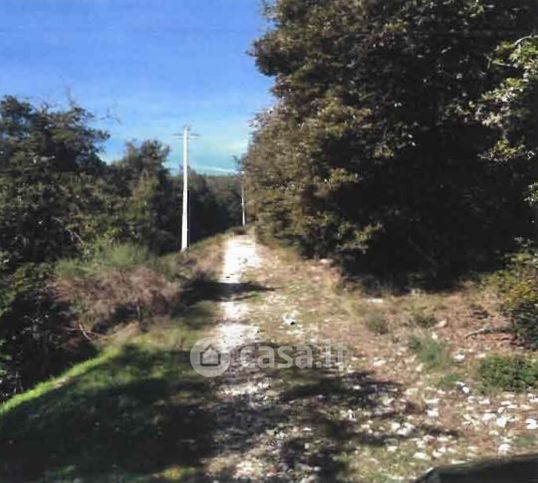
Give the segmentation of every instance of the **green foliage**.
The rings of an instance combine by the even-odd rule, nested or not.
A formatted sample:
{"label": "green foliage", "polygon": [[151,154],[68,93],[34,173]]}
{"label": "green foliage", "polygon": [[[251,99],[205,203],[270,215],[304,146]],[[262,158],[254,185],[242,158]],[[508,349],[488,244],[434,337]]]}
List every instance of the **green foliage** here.
{"label": "green foliage", "polygon": [[3,262],[10,267],[23,262],[48,262],[69,254],[78,253],[86,236],[90,236],[95,225],[101,218],[95,214],[102,209],[100,184],[96,182],[103,173],[104,165],[98,157],[99,144],[106,139],[106,134],[88,127],[92,116],[78,106],[71,106],[65,111],[52,111],[46,106],[38,108],[10,96],[0,101],[0,250],[9,255]]}
{"label": "green foliage", "polygon": [[[182,201],[182,177],[171,177],[165,165],[170,150],[158,141],[150,140],[140,144],[128,143],[123,158],[110,167],[110,176],[114,181],[119,198],[116,202],[114,240],[119,241],[132,241],[140,245],[146,245],[153,252],[159,254],[175,250],[179,245],[178,240],[181,222],[180,216]],[[189,204],[192,215],[190,222],[190,241],[194,242],[223,231],[239,223],[241,214],[239,184],[236,177],[224,176],[204,176],[191,172],[189,176]]]}
{"label": "green foliage", "polygon": [[409,339],[408,346],[411,351],[416,354],[418,360],[426,366],[426,368],[434,370],[445,369],[451,365],[451,359],[446,344],[430,337],[425,337],[413,336]]}
{"label": "green foliage", "polygon": [[[99,158],[100,148],[109,135],[92,127],[93,116],[75,104],[55,109],[47,105],[37,106],[8,96],[0,100],[0,348],[0,399],[56,371],[71,361],[92,351],[77,338],[76,316],[67,306],[58,302],[50,281],[54,273],[70,277],[83,277],[99,270],[132,268],[150,259],[150,255],[173,251],[177,246],[180,226],[181,178],[171,176],[165,165],[170,149],[155,140],[127,144],[125,154],[118,162],[108,165]],[[224,230],[240,221],[239,183],[235,177],[216,177],[212,179],[192,173],[190,195],[191,209],[196,215],[191,218],[191,242]]]}
{"label": "green foliage", "polygon": [[106,268],[113,268],[126,269],[135,267],[141,265],[148,260],[150,256],[149,251],[146,247],[140,246],[130,243],[125,243],[123,244],[110,246],[98,252],[94,258],[95,262]]}
{"label": "green foliage", "polygon": [[122,244],[103,245],[97,248],[90,257],[82,258],[73,258],[60,260],[55,265],[55,273],[57,277],[68,278],[82,278],[102,273],[107,270],[112,269],[118,269],[122,270],[135,268],[140,266],[147,262],[151,259],[151,255],[147,247],[141,246],[131,243],[124,243]]}
{"label": "green foliage", "polygon": [[0,399],[11,393],[23,389],[63,368],[68,364],[93,354],[93,349],[73,331],[73,318],[68,306],[57,300],[48,283],[51,266],[26,263],[10,274],[5,274],[0,278],[3,288],[0,293],[0,364],[3,374],[0,378]]}
{"label": "green foliage", "polygon": [[538,386],[538,362],[522,356],[509,356],[491,355],[481,361],[476,370],[476,378],[482,384],[485,389],[498,389],[519,392],[529,390]]}
{"label": "green foliage", "polygon": [[502,302],[501,309],[511,319],[515,335],[521,340],[533,348],[538,348],[538,253],[532,249],[525,249],[511,257],[508,267],[492,276],[491,280],[499,290]]}
{"label": "green foliage", "polygon": [[379,335],[383,335],[389,333],[389,327],[386,319],[384,314],[380,312],[374,311],[367,314],[365,321],[366,327],[372,332]]}
{"label": "green foliage", "polygon": [[454,389],[461,380],[462,379],[460,375],[453,373],[448,373],[441,375],[437,383],[439,388],[445,390],[449,390]]}
{"label": "green foliage", "polygon": [[382,274],[401,270],[445,274],[488,264],[501,253],[512,248],[514,236],[530,236],[532,214],[524,198],[529,195],[528,188],[535,180],[537,76],[536,37],[521,38],[536,31],[538,10],[534,0],[499,0],[350,2],[346,0],[278,0],[267,7],[273,28],[256,42],[252,51],[260,71],[275,78],[273,90],[279,101],[274,108],[257,117],[257,130],[243,163],[248,179],[249,209],[256,217],[261,236],[281,239],[301,247],[305,254],[338,257],[348,270],[371,268]]}

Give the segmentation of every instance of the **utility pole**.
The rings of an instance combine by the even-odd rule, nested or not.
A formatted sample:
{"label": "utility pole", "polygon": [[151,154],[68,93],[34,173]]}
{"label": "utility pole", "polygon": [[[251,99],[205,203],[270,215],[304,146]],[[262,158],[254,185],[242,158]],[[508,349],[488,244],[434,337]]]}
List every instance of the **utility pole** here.
{"label": "utility pole", "polygon": [[188,167],[189,147],[188,145],[189,141],[190,127],[185,125],[183,132],[183,186],[182,209],[182,217],[181,240],[181,251],[185,251],[188,246],[188,236],[189,232],[188,219]]}
{"label": "utility pole", "polygon": [[185,251],[188,247],[189,243],[189,196],[188,183],[189,171],[188,173],[189,165],[189,141],[193,138],[200,136],[197,134],[192,134],[190,125],[186,125],[183,130],[183,134],[177,134],[174,136],[182,136],[183,140],[183,186],[182,209],[181,241],[181,251]]}
{"label": "utility pole", "polygon": [[241,195],[242,215],[242,226],[245,227],[246,225],[246,212],[245,201],[244,180],[244,174],[242,171],[241,176]]}

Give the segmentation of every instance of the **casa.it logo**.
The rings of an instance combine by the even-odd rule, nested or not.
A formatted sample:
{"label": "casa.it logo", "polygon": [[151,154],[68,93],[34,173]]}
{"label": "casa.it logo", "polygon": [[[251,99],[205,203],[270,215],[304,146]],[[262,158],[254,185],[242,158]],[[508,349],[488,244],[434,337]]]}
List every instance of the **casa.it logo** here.
{"label": "casa.it logo", "polygon": [[221,348],[218,342],[211,338],[206,338],[200,340],[195,343],[190,352],[190,361],[193,368],[197,373],[205,377],[216,377],[222,375],[229,367],[231,358],[229,353]]}

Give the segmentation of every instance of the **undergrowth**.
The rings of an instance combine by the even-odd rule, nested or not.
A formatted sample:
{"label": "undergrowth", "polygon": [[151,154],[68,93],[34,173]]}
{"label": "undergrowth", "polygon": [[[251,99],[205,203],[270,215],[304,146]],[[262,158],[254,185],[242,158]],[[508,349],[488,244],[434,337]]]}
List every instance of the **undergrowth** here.
{"label": "undergrowth", "polygon": [[[0,455],[0,481],[159,481],[173,473],[178,479],[198,474],[209,449],[212,421],[203,406],[214,397],[206,379],[196,374],[189,363],[189,349],[195,341],[206,335],[208,327],[216,322],[216,302],[202,292],[191,296],[191,302],[171,307],[173,314],[155,316],[150,310],[148,322],[134,330],[137,324],[128,324],[109,337],[98,336],[94,341],[97,351],[90,359],[79,363],[59,376],[45,381],[0,405]],[[93,315],[97,324],[103,322],[103,318],[134,302],[142,303],[140,296],[147,294],[146,304],[162,303],[168,289],[178,293],[202,271],[208,279],[220,270],[222,236],[192,247],[187,253],[155,258],[132,244],[110,247],[87,259],[62,261],[56,269],[57,282],[64,285],[66,300],[81,302],[78,317]],[[159,265],[168,269],[173,282],[152,268]]]}
{"label": "undergrowth", "polygon": [[56,277],[75,278],[82,278],[88,276],[94,276],[108,270],[117,269],[121,270],[132,269],[141,265],[147,262],[152,258],[157,258],[151,256],[147,248],[131,243],[123,243],[100,246],[85,257],[65,259],[58,261],[55,268]]}
{"label": "undergrowth", "polygon": [[509,261],[508,267],[489,278],[489,282],[493,284],[498,290],[502,299],[501,310],[511,319],[514,335],[532,349],[538,349],[538,252],[534,249],[528,248],[512,256]]}
{"label": "undergrowth", "polygon": [[532,389],[538,387],[538,361],[519,355],[510,356],[490,355],[481,361],[476,370],[476,378],[485,390],[498,389],[508,391],[520,392]]}
{"label": "undergrowth", "polygon": [[382,312],[373,311],[366,315],[365,324],[368,329],[375,334],[380,335],[384,335],[389,333],[389,326],[385,316]]}
{"label": "undergrowth", "polygon": [[427,336],[420,336],[414,335],[409,338],[408,345],[409,349],[415,354],[418,360],[426,366],[426,368],[434,370],[445,369],[451,365],[451,360],[446,343],[439,341]]}

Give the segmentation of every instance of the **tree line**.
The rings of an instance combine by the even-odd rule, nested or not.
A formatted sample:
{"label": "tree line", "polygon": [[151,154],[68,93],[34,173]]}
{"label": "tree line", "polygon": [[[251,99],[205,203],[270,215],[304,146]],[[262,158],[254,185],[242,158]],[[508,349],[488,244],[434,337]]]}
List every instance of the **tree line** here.
{"label": "tree line", "polygon": [[396,273],[416,273],[432,277],[451,277],[466,271],[490,267],[517,247],[516,239],[534,239],[538,144],[538,1],[532,0],[316,0],[278,0],[266,4],[265,13],[272,27],[255,42],[252,53],[261,72],[274,78],[275,106],[257,117],[257,130],[243,163],[248,181],[251,209],[257,220],[260,235],[286,241],[310,256],[334,257],[350,272],[363,271],[390,276]]}
{"label": "tree line", "polygon": [[[177,249],[180,230],[181,194],[182,177],[171,174],[165,166],[170,149],[157,140],[127,143],[124,155],[114,163],[106,164],[99,155],[109,134],[92,126],[94,119],[90,113],[74,104],[58,109],[45,105],[38,106],[7,95],[0,102],[0,395],[21,389],[62,367],[67,358],[82,355],[80,350],[66,347],[70,315],[69,310],[56,300],[50,284],[55,264],[60,259],[90,257],[101,247],[124,242],[135,243],[158,255]],[[190,206],[195,215],[191,220],[191,241],[198,240],[240,223],[241,211],[240,189],[235,177],[203,176],[192,172],[190,179]]]}

